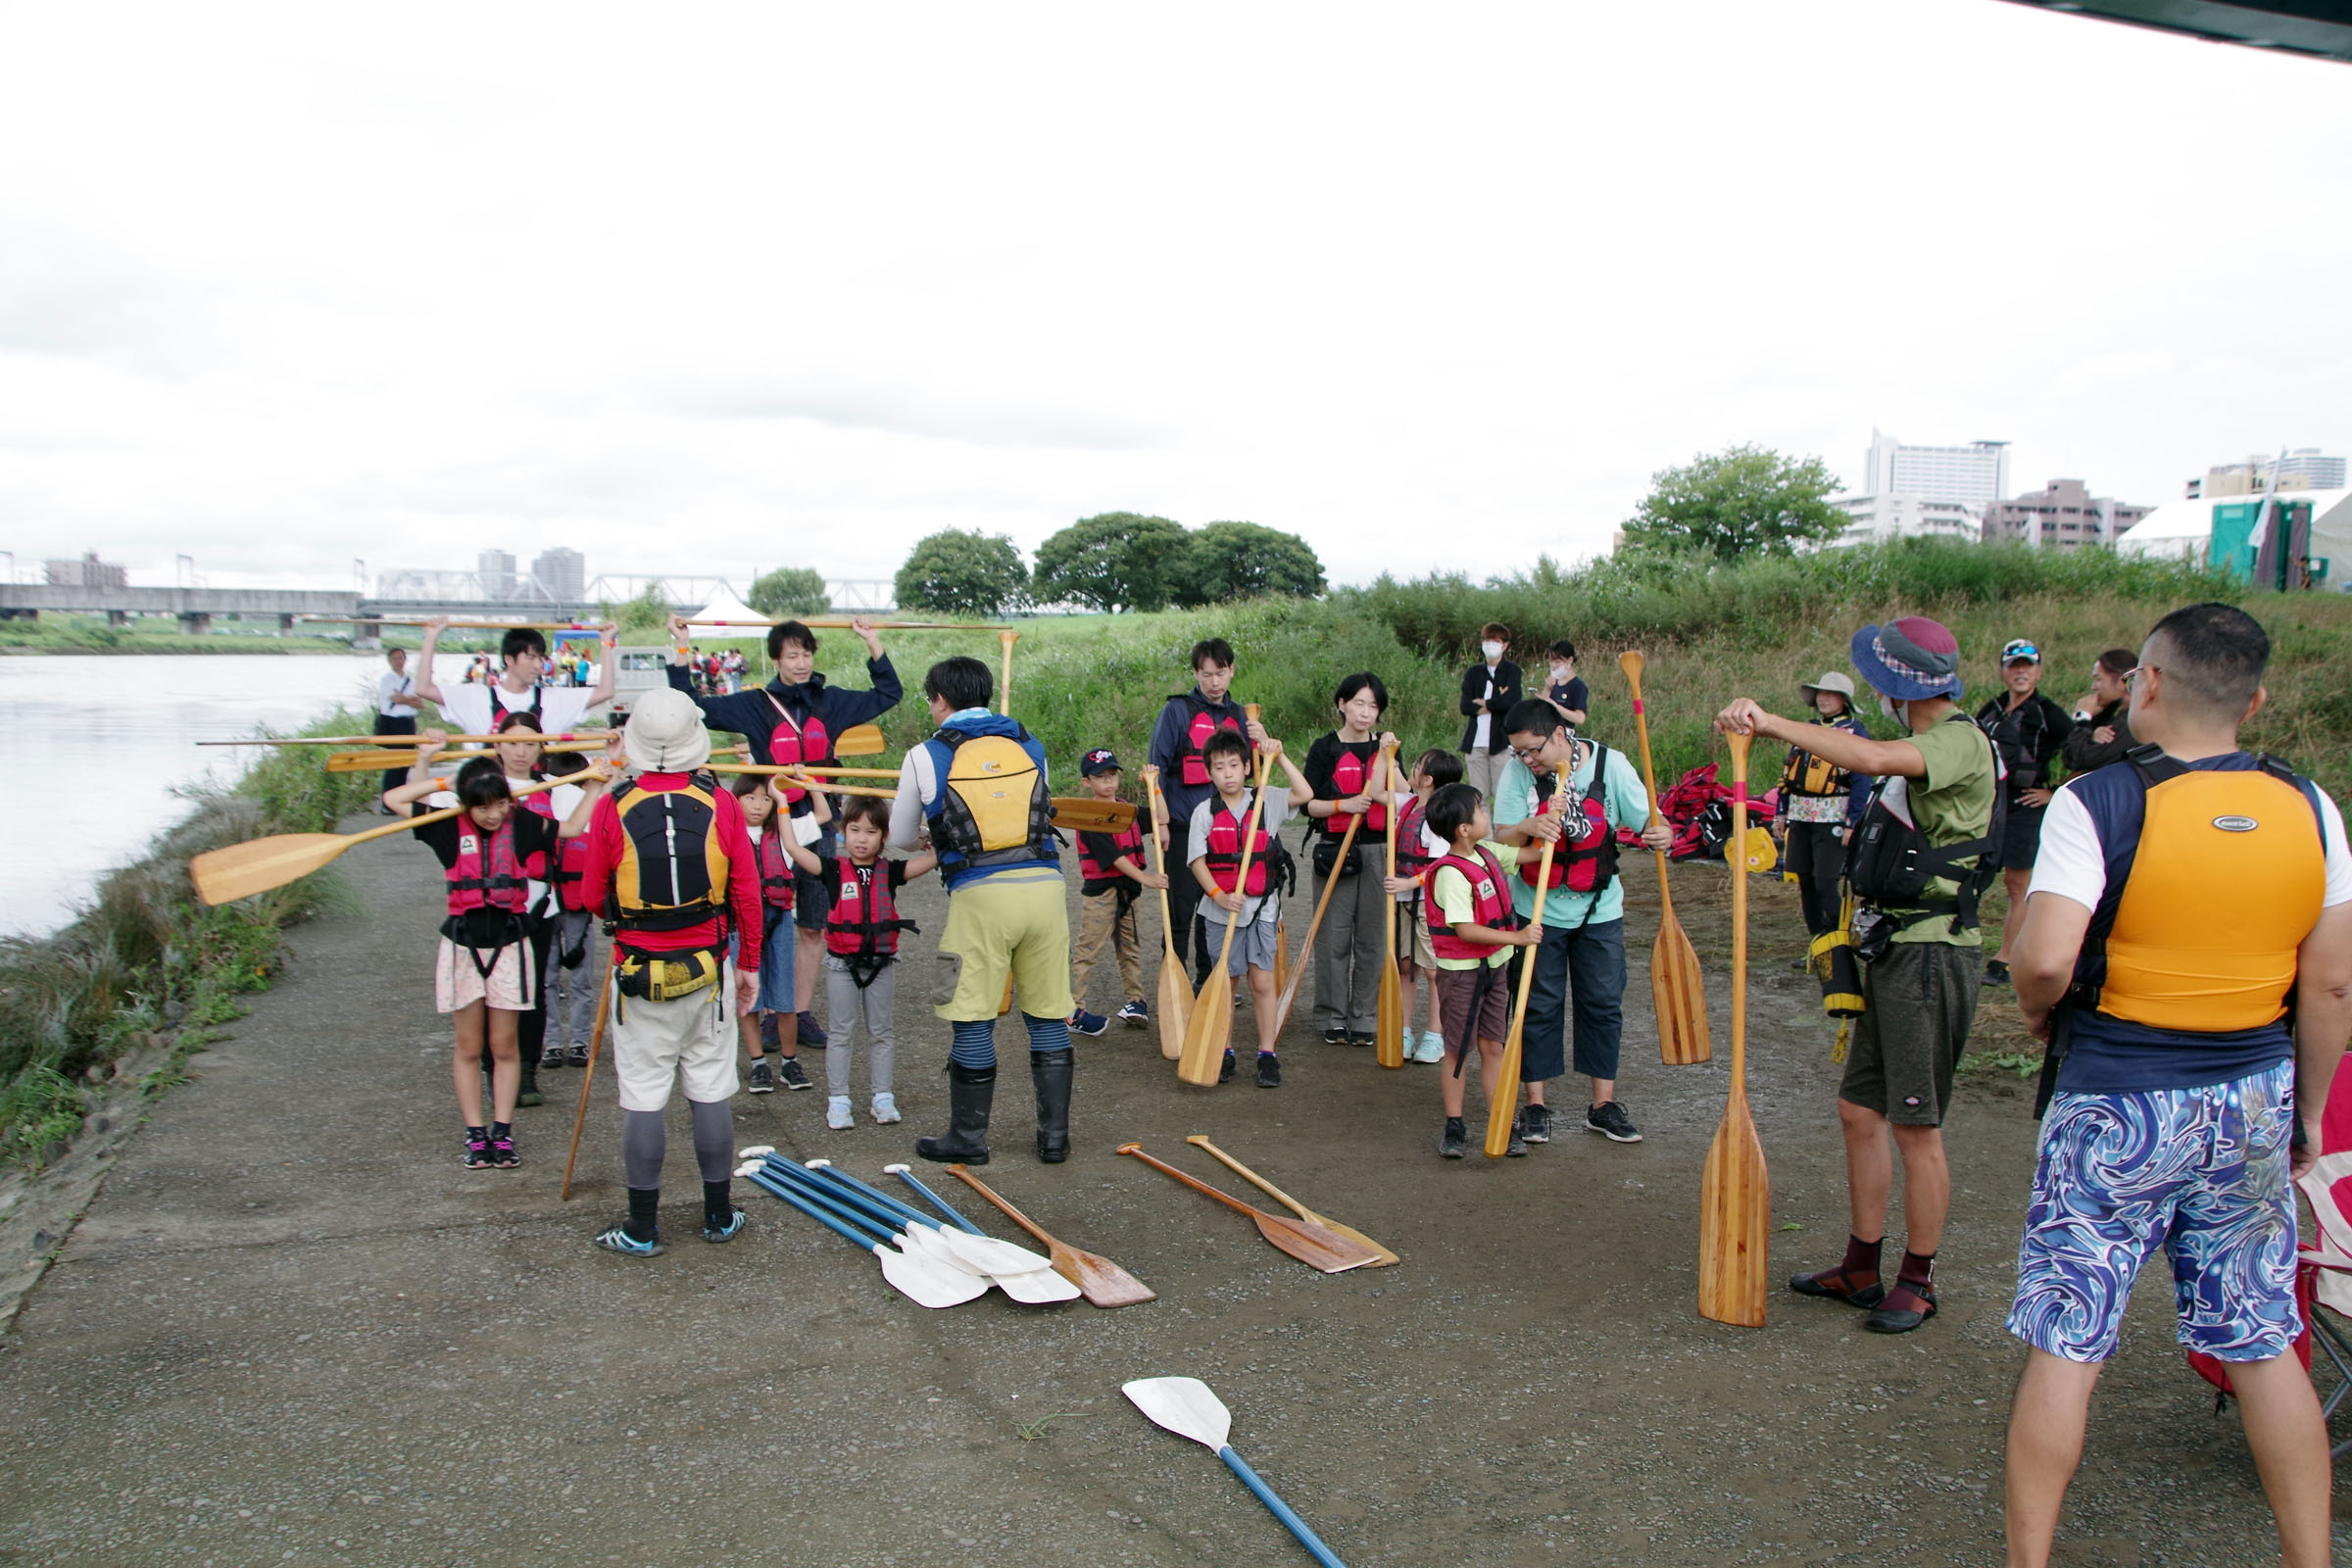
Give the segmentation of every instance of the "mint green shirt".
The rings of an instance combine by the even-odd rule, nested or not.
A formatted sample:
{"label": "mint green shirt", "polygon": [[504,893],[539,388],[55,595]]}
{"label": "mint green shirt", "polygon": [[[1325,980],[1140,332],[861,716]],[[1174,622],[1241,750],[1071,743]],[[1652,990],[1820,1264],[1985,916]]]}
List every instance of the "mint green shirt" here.
{"label": "mint green shirt", "polygon": [[[1609,827],[1642,829],[1650,816],[1649,797],[1633,765],[1621,752],[1609,748],[1603,767],[1602,800]],[[1543,920],[1546,927],[1571,928],[1622,919],[1623,883],[1620,875],[1596,895],[1553,889],[1545,900]],[[1534,774],[1513,755],[1498,778],[1489,811],[1497,830],[1537,814]],[[1577,762],[1567,786],[1579,800],[1591,784],[1598,743],[1579,742]],[[1533,916],[1537,890],[1515,875],[1511,881],[1514,907],[1522,920]]]}

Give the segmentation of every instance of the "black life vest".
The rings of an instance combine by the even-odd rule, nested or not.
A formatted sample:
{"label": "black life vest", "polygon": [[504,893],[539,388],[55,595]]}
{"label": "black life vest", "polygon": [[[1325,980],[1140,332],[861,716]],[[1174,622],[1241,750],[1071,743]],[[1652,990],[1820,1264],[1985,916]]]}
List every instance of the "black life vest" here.
{"label": "black life vest", "polygon": [[[1998,874],[2008,809],[2007,772],[1999,746],[1986,736],[1994,773],[1992,808],[1984,836],[1949,846],[1933,846],[1915,824],[1908,804],[1908,779],[1896,774],[1882,777],[1874,787],[1853,840],[1846,877],[1856,899],[1891,916],[1898,931],[1939,915],[1949,915],[1953,936],[1976,924],[1982,895]],[[1937,878],[1954,880],[1957,894],[1952,899],[1927,900],[1928,889]],[[1985,732],[1957,712],[1938,722],[1957,722]],[[1905,787],[1888,798],[1897,782]]]}
{"label": "black life vest", "polygon": [[846,856],[836,857],[839,890],[827,919],[825,943],[828,954],[847,959],[853,980],[860,990],[866,988],[898,952],[899,932],[919,930],[914,921],[899,918],[890,885],[890,861],[881,860],[862,868]]}
{"label": "black life vest", "polygon": [[1172,696],[1169,700],[1184,703],[1190,715],[1183,739],[1183,749],[1179,756],[1179,771],[1182,782],[1187,786],[1203,787],[1211,783],[1203,749],[1214,734],[1221,730],[1245,734],[1245,724],[1231,715],[1218,715],[1196,690]]}
{"label": "black life vest", "polygon": [[730,866],[716,833],[716,785],[711,775],[697,772],[682,789],[655,792],[634,779],[612,801],[625,841],[614,868],[608,917],[616,919],[623,931],[671,931],[724,916]]}

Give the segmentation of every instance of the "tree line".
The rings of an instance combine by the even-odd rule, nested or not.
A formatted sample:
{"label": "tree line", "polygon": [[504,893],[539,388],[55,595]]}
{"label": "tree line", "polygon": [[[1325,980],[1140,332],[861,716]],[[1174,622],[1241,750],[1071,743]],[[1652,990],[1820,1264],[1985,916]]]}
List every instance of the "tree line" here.
{"label": "tree line", "polygon": [[1071,605],[1098,612],[1155,611],[1264,596],[1321,597],[1328,586],[1313,549],[1298,535],[1244,521],[1217,521],[1194,530],[1165,517],[1121,512],[1084,517],[1042,542],[1030,565],[1006,535],[945,529],[918,542],[895,578],[896,599],[901,608],[983,617],[1029,606]]}

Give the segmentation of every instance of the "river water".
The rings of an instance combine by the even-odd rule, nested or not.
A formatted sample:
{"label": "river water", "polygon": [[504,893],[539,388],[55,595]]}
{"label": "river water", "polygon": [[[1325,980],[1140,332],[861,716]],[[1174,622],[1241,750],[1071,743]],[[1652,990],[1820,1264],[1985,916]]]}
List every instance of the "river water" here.
{"label": "river water", "polygon": [[[247,736],[258,726],[288,731],[339,704],[370,713],[375,680],[384,668],[380,656],[52,656],[0,658],[0,752],[12,765],[0,770],[0,821],[7,824],[0,861],[0,935],[44,935],[65,924],[90,897],[99,874],[139,858],[155,836],[193,808],[174,791],[195,783],[232,781],[251,760],[249,748],[198,748],[194,741]],[[442,680],[460,679],[466,656],[450,654],[435,661]]]}

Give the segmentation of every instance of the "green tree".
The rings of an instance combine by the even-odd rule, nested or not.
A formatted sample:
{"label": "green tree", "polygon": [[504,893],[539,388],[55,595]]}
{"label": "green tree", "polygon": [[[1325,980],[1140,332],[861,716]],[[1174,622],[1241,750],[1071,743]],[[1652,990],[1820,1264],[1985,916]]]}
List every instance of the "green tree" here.
{"label": "green tree", "polygon": [[752,608],[770,615],[822,614],[832,607],[824,574],[812,568],[782,567],[762,574],[754,581],[746,601]]}
{"label": "green tree", "polygon": [[1247,521],[1213,521],[1194,535],[1172,596],[1179,605],[1190,608],[1243,598],[1277,595],[1312,598],[1321,596],[1327,588],[1318,557],[1300,537]]}
{"label": "green tree", "polygon": [[1029,576],[1018,552],[1008,537],[966,530],[945,530],[920,540],[895,577],[895,590],[899,607],[950,614],[994,615],[1023,604]]}
{"label": "green tree", "polygon": [[641,644],[665,641],[667,623],[674,610],[664,595],[663,584],[651,583],[635,598],[616,607],[608,603],[602,607],[603,617],[616,623],[620,640],[625,643]]}
{"label": "green tree", "polygon": [[1168,606],[1193,537],[1182,525],[1164,517],[1127,513],[1109,513],[1081,519],[1045,540],[1037,552],[1030,598],[1039,603],[1073,603],[1103,612],[1163,610]]}
{"label": "green tree", "polygon": [[1757,555],[1790,555],[1800,543],[1834,540],[1848,524],[1848,517],[1826,501],[1839,486],[1820,458],[1791,459],[1770,449],[1737,445],[1719,454],[1702,454],[1687,466],[1656,471],[1651,493],[1623,527],[1628,545],[1639,551],[1700,554],[1727,563]]}

